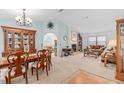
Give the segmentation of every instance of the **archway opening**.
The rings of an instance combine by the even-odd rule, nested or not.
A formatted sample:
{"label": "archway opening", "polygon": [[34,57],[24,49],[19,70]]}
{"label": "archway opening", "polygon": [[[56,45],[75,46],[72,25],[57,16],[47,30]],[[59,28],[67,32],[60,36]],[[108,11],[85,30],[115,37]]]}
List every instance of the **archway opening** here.
{"label": "archway opening", "polygon": [[44,35],[43,42],[43,48],[51,48],[52,50],[53,55],[56,56],[57,56],[57,36],[53,33],[48,33]]}

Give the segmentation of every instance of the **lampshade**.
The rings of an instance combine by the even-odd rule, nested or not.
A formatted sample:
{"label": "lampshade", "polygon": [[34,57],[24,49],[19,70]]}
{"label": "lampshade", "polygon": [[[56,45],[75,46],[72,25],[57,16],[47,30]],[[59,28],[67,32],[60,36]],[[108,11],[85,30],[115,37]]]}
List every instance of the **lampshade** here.
{"label": "lampshade", "polygon": [[117,46],[116,45],[116,40],[115,39],[113,40],[109,40],[108,45],[108,46],[113,47]]}

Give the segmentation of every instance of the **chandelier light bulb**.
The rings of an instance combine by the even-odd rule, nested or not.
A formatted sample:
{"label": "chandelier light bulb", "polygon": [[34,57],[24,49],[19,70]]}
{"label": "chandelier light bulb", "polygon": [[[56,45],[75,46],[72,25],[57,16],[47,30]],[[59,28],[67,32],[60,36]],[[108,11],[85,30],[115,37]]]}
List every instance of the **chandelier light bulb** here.
{"label": "chandelier light bulb", "polygon": [[18,16],[14,19],[16,19],[16,21],[22,20],[23,19],[19,16]]}
{"label": "chandelier light bulb", "polygon": [[30,18],[26,18],[26,22],[28,23],[32,23],[32,19]]}

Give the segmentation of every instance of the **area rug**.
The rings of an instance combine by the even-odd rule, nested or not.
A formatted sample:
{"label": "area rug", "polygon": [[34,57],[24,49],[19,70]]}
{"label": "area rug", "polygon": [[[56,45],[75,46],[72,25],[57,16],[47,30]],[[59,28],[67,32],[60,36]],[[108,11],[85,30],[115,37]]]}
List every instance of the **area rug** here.
{"label": "area rug", "polygon": [[85,71],[83,70],[79,70],[77,71],[70,76],[61,83],[66,84],[115,84],[117,83],[111,80],[107,79],[106,79],[102,77],[96,75]]}

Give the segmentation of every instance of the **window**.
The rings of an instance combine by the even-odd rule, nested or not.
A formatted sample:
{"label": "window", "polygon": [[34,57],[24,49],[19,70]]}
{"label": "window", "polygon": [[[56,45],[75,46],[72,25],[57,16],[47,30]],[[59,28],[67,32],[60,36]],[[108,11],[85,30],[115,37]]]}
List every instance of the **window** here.
{"label": "window", "polygon": [[96,45],[96,37],[89,37],[88,42],[89,40],[89,45]]}
{"label": "window", "polygon": [[106,36],[93,36],[91,37],[88,38],[89,45],[106,45]]}
{"label": "window", "polygon": [[97,45],[106,45],[106,37],[104,36],[98,36],[97,39]]}

